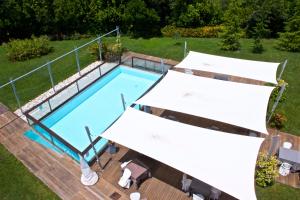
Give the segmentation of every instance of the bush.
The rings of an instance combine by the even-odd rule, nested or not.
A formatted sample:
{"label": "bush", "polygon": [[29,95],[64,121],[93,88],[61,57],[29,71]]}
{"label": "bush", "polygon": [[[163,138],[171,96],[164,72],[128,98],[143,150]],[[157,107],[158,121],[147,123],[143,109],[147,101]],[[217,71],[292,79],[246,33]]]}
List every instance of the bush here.
{"label": "bush", "polygon": [[256,165],[255,180],[257,185],[263,187],[272,186],[270,185],[274,184],[275,178],[278,177],[278,167],[279,162],[275,156],[272,156],[268,157],[267,155],[260,153],[258,157],[258,159]]}
{"label": "bush", "polygon": [[261,42],[260,38],[256,38],[255,40],[254,38],[254,44],[252,50],[253,53],[261,54],[264,50],[263,46]]}
{"label": "bush", "polygon": [[287,116],[286,118],[285,114],[281,113],[274,113],[272,117],[271,116],[270,125],[271,127],[279,129],[282,129],[287,121]]}
{"label": "bush", "polygon": [[[122,47],[122,42],[121,44],[119,37],[116,42],[117,43],[111,44],[102,43],[102,57],[105,61],[110,62],[114,62],[119,60],[122,55],[125,51],[125,49],[126,48]],[[90,53],[98,60],[100,60],[99,51],[99,47],[97,43],[94,44],[89,47],[89,49]]]}
{"label": "bush", "polygon": [[50,45],[49,38],[46,36],[42,36],[38,38],[34,36],[33,35],[31,39],[19,40],[21,39],[12,40],[8,43],[6,45],[7,55],[10,61],[22,61],[37,57],[39,57],[47,54],[53,50],[53,49]]}
{"label": "bush", "polygon": [[281,79],[282,80],[278,80],[278,84],[274,90],[273,91],[271,97],[271,99],[274,103],[276,100],[276,99],[280,92],[281,88],[282,85],[285,84],[285,89],[279,101],[279,103],[283,103],[286,99],[287,98],[286,94],[288,87],[288,83]]}
{"label": "bush", "polygon": [[296,16],[289,21],[285,27],[286,31],[285,33],[281,33],[279,34],[280,36],[278,41],[276,45],[277,48],[284,51],[299,52],[300,50],[300,16]]}
{"label": "bush", "polygon": [[168,25],[161,29],[163,36],[168,37],[180,36],[185,37],[189,37],[208,38],[215,38],[219,36],[223,29],[223,27],[222,25],[212,26],[207,26],[196,28],[182,28]]}
{"label": "bush", "polygon": [[276,45],[276,47],[280,50],[294,52],[299,52],[300,50],[300,31],[296,31],[298,32],[291,32],[281,33],[279,34],[280,36]]}

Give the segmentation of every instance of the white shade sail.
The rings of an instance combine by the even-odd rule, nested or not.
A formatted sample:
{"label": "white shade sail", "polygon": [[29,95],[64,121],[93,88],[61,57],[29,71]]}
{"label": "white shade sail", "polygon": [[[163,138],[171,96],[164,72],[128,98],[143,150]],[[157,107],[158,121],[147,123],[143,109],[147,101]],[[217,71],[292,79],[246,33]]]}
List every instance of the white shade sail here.
{"label": "white shade sail", "polygon": [[256,131],[267,134],[266,123],[266,115],[269,98],[274,87],[262,86],[224,81],[207,78],[191,75],[169,70],[165,77],[150,91],[144,96],[136,102],[138,104],[166,109],[206,118],[234,125]]}
{"label": "white shade sail", "polygon": [[205,71],[235,76],[242,77],[255,80],[277,84],[276,75],[277,69],[280,63],[266,62],[248,60],[218,56],[190,51],[189,54],[177,65],[173,67],[178,68],[184,68],[196,70]]}
{"label": "white shade sail", "polygon": [[197,127],[169,120],[139,111],[129,107],[118,120],[108,129],[101,136],[127,147],[168,165],[180,171],[196,178],[218,189],[223,191],[236,198],[244,200],[256,199],[254,183],[255,169],[256,162],[259,149],[264,139],[260,138],[237,135]]}

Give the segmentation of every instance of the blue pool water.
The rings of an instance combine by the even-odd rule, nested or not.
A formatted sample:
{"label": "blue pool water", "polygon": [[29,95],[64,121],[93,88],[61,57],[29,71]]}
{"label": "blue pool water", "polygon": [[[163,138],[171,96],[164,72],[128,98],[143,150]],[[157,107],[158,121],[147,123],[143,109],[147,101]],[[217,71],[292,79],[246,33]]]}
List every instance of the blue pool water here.
{"label": "blue pool water", "polygon": [[[54,112],[41,121],[43,124],[52,130],[74,147],[80,151],[82,151],[87,148],[90,143],[85,130],[85,126],[88,126],[91,132],[93,141],[98,136],[120,116],[124,111],[120,93],[123,93],[127,108],[129,106],[134,102],[145,92],[159,79],[161,75],[131,68],[123,66],[119,66],[85,90]],[[78,155],[69,149],[58,140],[56,138],[52,138],[53,142],[75,159],[78,160]],[[95,146],[98,151],[102,150],[107,144],[107,139],[101,139]],[[46,137],[50,139],[50,135],[40,127],[36,126],[35,128]],[[92,159],[94,155],[92,148],[86,158],[88,161]]]}

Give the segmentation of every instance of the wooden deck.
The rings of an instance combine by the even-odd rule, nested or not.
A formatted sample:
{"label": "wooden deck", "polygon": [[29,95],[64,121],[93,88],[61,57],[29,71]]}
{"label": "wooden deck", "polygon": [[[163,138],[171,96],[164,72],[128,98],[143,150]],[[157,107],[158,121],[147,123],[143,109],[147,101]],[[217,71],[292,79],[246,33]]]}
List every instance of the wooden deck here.
{"label": "wooden deck", "polygon": [[[153,177],[143,182],[138,191],[142,194],[142,199],[155,200],[166,199],[164,200],[175,199],[192,199],[180,190],[182,173],[174,169],[152,159],[143,156],[124,147],[120,146],[117,154],[113,155],[112,159],[106,166],[104,171],[100,171],[95,163],[92,167],[99,173],[100,177],[99,181],[95,186],[89,187],[83,186],[80,182],[80,177],[81,173],[78,164],[67,156],[56,153],[34,142],[23,136],[23,133],[31,128],[26,123],[11,112],[4,106],[0,104],[0,142],[15,156],[36,176],[63,199],[129,199],[129,193],[134,192],[134,188],[126,189],[119,187],[117,183],[121,175],[120,163],[137,156],[150,166]],[[154,109],[154,114],[164,117],[173,118],[178,121],[197,126],[206,128],[210,128],[232,133],[248,135],[250,131],[234,126],[184,114],[168,111],[158,109]],[[281,138],[281,142],[290,141],[293,145],[293,149],[300,150],[300,137],[272,130],[270,130],[271,135],[279,134]],[[279,177],[277,181],[291,186],[300,188],[300,183],[299,176],[294,173],[286,177]],[[270,145],[270,140],[271,136],[268,136],[263,144],[261,148],[261,152],[266,152]],[[260,84],[260,82],[248,82],[248,80],[230,77],[232,81]],[[213,73],[193,72],[197,75],[212,77]],[[106,163],[109,156],[105,152],[101,157],[101,162]],[[223,193],[221,199],[225,200],[233,198]],[[146,58],[159,61],[161,59],[150,56],[146,56]],[[172,64],[176,64],[176,61],[167,60],[165,63]],[[144,55],[138,54],[130,54],[140,57],[145,57]]]}
{"label": "wooden deck", "polygon": [[[269,129],[269,136],[267,136],[264,142],[261,147],[260,152],[266,153],[270,147],[271,143],[271,137],[275,135],[279,135],[280,137],[280,146],[282,146],[283,142],[289,142],[293,144],[292,149],[299,151],[300,151],[300,137],[298,136],[299,137],[290,134],[278,131],[273,129]],[[284,176],[279,175],[279,176],[276,180],[281,183],[288,185],[289,185],[296,188],[300,188],[300,174],[298,173],[290,173],[289,175],[284,177]]]}

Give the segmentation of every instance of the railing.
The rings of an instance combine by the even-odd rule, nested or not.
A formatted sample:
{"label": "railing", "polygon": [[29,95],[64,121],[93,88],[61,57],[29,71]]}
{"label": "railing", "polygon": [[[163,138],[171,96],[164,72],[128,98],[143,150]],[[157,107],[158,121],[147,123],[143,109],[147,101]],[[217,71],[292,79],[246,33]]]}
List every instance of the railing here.
{"label": "railing", "polygon": [[[24,114],[27,118],[29,123],[33,126],[33,124],[38,126],[45,131],[50,134],[50,140],[48,139],[53,145],[61,149],[55,142],[57,140],[64,145],[74,152],[80,155],[84,156],[101,138],[99,135],[87,148],[82,151],[80,151],[73,146],[41,122],[44,119],[52,113],[67,103],[77,95],[85,90],[94,83],[105,76],[111,71],[120,65],[119,63],[112,64],[111,62],[108,66],[108,63],[101,63],[101,64],[92,69],[79,77],[62,88],[58,90],[53,94],[41,102],[24,112]],[[123,64],[127,65],[129,60],[133,68],[141,69],[158,73],[165,73],[172,65],[166,65],[162,62],[155,61],[151,60],[146,60],[142,58],[134,57],[122,61]],[[142,60],[145,65],[140,65]],[[151,86],[145,93],[151,89]]]}
{"label": "railing", "polygon": [[[80,77],[81,75],[81,70],[89,64],[95,61],[95,57],[91,56],[89,45],[97,43],[99,52],[100,61],[102,61],[102,42],[103,38],[114,33],[119,37],[119,28],[115,27],[117,28],[92,40],[78,47],[76,47],[72,50],[36,68],[16,78],[11,78],[9,82],[0,85],[0,99],[4,103],[8,103],[11,108],[17,107],[22,111],[20,112],[25,112],[29,107],[21,107],[25,104],[30,100],[34,98],[39,94],[52,88],[54,90],[50,91],[56,93],[57,88],[56,84],[65,79],[70,75],[77,72]],[[28,87],[24,87],[25,84]],[[15,99],[15,102],[12,100]]]}

